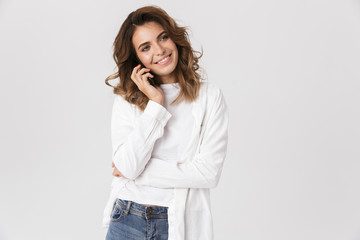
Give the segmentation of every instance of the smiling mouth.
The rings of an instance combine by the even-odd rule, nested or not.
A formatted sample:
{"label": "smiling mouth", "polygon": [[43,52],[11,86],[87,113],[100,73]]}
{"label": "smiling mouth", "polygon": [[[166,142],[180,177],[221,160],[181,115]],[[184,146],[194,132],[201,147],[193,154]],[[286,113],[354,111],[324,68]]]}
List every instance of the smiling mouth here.
{"label": "smiling mouth", "polygon": [[166,61],[171,55],[170,53],[168,56],[157,62],[154,64],[162,63]]}

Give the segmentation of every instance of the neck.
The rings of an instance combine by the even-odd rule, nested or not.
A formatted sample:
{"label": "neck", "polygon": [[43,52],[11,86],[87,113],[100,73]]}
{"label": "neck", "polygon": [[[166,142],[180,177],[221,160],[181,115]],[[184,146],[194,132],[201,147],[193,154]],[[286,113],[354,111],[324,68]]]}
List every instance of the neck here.
{"label": "neck", "polygon": [[170,74],[172,75],[164,76],[159,76],[159,80],[161,81],[161,84],[169,84],[177,82],[177,80],[174,74]]}

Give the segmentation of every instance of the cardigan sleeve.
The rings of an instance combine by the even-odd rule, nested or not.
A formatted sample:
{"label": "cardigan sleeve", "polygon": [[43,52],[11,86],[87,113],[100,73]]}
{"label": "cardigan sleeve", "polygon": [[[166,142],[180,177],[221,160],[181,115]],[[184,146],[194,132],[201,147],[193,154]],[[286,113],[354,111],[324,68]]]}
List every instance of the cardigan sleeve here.
{"label": "cardigan sleeve", "polygon": [[164,132],[164,128],[171,115],[163,106],[151,100],[149,100],[143,113],[135,120],[134,117],[134,113],[133,106],[120,96],[116,95],[113,106],[112,111],[111,127],[112,147],[113,150],[112,159],[116,167],[123,175],[125,177],[134,180],[144,170],[145,166],[149,160],[156,140],[162,136]]}
{"label": "cardigan sleeve", "polygon": [[227,151],[228,135],[228,109],[223,95],[220,89],[217,89],[211,105],[210,113],[205,118],[203,125],[203,137],[200,141],[199,150],[191,160],[181,163],[171,162],[153,158],[149,161],[141,175],[134,182],[139,185],[144,185],[161,188],[212,188],[216,187],[219,181]]}

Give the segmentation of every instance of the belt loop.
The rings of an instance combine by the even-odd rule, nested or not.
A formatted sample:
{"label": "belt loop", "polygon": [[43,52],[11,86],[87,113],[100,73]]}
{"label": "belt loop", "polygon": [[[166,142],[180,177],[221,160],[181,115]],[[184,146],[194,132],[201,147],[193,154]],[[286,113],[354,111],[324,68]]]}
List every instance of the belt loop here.
{"label": "belt loop", "polygon": [[130,207],[132,202],[130,201],[128,201],[126,210],[124,212],[125,215],[129,215],[128,214],[130,210]]}

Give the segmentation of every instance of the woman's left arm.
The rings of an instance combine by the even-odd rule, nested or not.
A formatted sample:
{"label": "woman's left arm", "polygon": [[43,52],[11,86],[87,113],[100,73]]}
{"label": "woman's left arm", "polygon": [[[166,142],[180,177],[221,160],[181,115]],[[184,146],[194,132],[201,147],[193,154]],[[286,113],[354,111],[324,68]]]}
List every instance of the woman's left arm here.
{"label": "woman's left arm", "polygon": [[199,151],[197,152],[192,160],[182,163],[175,163],[153,158],[149,161],[141,175],[135,179],[135,183],[139,185],[144,185],[162,188],[212,188],[216,187],[219,181],[227,151],[228,135],[228,121],[229,117],[228,108],[221,90],[217,88],[210,112],[208,116],[204,121],[203,130],[204,132]]}

